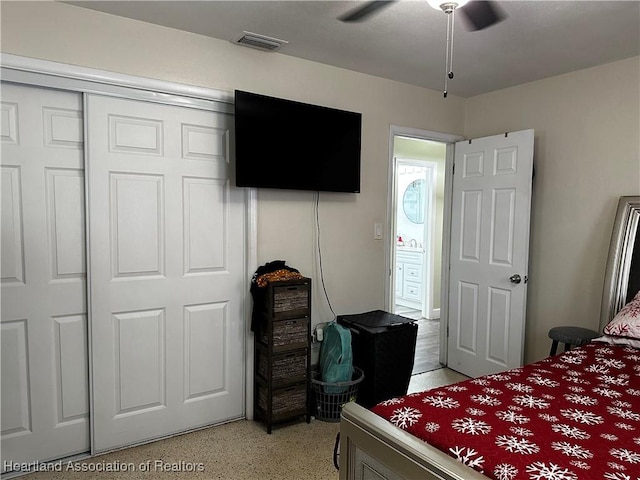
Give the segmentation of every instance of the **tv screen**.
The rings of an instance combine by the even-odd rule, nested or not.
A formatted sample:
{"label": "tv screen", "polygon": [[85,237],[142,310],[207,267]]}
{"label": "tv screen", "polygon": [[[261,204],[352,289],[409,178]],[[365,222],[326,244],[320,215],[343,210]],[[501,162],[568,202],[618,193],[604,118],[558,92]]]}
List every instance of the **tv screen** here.
{"label": "tv screen", "polygon": [[266,188],[344,192],[360,192],[360,182],[361,114],[235,90],[235,130],[236,186]]}

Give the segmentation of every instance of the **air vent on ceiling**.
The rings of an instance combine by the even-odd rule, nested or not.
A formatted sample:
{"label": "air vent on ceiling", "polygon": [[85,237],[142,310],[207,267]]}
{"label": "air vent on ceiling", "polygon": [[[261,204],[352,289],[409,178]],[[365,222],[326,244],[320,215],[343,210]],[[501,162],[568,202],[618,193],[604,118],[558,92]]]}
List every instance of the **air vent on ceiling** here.
{"label": "air vent on ceiling", "polygon": [[233,43],[266,51],[277,51],[284,45],[288,44],[287,41],[250,32],[245,31],[231,41]]}

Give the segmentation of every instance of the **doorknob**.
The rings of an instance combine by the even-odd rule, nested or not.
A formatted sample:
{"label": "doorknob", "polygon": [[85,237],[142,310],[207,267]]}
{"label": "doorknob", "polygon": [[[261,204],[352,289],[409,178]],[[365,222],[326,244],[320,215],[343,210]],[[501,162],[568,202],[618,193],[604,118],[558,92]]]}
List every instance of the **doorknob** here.
{"label": "doorknob", "polygon": [[509,277],[509,279],[510,282],[517,284],[521,283],[522,280],[520,275],[519,274],[515,274]]}

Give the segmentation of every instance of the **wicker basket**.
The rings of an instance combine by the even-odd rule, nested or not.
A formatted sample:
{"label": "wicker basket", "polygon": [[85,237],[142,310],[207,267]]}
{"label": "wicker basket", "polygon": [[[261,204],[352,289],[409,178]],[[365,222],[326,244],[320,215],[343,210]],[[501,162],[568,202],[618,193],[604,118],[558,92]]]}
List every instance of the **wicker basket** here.
{"label": "wicker basket", "polygon": [[[307,406],[307,385],[305,383],[296,385],[272,390],[272,407],[271,411],[273,416],[276,420],[280,417],[288,416],[293,412],[306,412]],[[262,410],[266,412],[269,398],[269,392],[267,388],[263,386],[258,386],[258,405]]]}
{"label": "wicker basket", "polygon": [[[314,412],[317,419],[329,422],[339,422],[342,408],[346,403],[356,401],[359,384],[364,380],[364,372],[359,368],[354,366],[354,370],[351,381],[343,382],[324,382],[314,378],[312,380],[312,387],[315,399]],[[325,389],[328,385],[333,390],[343,390],[339,393],[325,393]],[[314,372],[315,376],[318,376],[318,372]],[[333,388],[334,387],[345,387],[338,389]]]}
{"label": "wicker basket", "polygon": [[[273,384],[291,383],[293,381],[305,380],[307,377],[307,357],[306,350],[280,355],[273,355],[272,364],[271,376]],[[268,379],[269,358],[262,350],[256,350],[257,360],[257,371],[264,379]]]}
{"label": "wicker basket", "polygon": [[[284,348],[292,348],[298,344],[303,348],[307,346],[308,342],[308,329],[309,319],[307,318],[274,321],[272,323],[273,333],[272,331],[274,351],[280,350]],[[268,334],[266,325],[262,327],[261,341],[268,343]]]}

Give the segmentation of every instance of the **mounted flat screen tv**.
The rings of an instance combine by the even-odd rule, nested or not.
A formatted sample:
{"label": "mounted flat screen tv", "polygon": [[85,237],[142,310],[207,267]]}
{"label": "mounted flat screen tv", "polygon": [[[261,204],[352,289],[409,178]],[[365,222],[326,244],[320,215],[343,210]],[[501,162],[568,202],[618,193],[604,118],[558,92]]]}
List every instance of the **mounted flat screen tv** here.
{"label": "mounted flat screen tv", "polygon": [[313,105],[236,90],[235,95],[235,133],[236,187],[248,187],[360,193],[361,114],[342,110]]}

